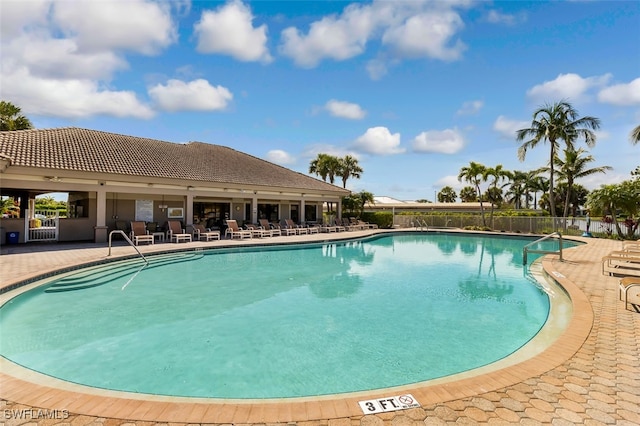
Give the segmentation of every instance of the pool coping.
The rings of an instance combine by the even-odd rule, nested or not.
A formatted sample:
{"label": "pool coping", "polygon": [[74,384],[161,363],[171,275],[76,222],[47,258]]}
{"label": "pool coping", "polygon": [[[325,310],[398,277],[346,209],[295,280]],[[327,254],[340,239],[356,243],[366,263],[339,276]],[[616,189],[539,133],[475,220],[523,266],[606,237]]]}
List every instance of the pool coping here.
{"label": "pool coping", "polygon": [[[190,423],[252,423],[291,422],[360,416],[364,415],[358,403],[364,399],[382,398],[409,392],[424,406],[460,399],[495,390],[519,383],[531,377],[542,374],[558,366],[576,353],[588,336],[593,323],[593,311],[585,294],[571,281],[554,269],[553,261],[558,256],[548,255],[543,258],[542,266],[547,275],[564,288],[572,303],[572,317],[562,335],[540,353],[528,359],[498,370],[452,381],[401,386],[388,389],[327,396],[253,401],[199,398],[158,397],[110,391],[98,392],[91,387],[91,392],[78,392],[75,386],[65,386],[66,382],[26,370],[17,375],[14,365],[3,358],[0,364],[2,386],[0,397],[23,404],[52,409],[63,407],[71,412],[90,416],[170,422],[175,421]],[[353,235],[342,239],[353,239],[358,237]],[[520,237],[530,237],[529,235],[513,234]],[[504,234],[488,234],[492,236],[504,236]],[[41,382],[42,377],[50,379]]]}

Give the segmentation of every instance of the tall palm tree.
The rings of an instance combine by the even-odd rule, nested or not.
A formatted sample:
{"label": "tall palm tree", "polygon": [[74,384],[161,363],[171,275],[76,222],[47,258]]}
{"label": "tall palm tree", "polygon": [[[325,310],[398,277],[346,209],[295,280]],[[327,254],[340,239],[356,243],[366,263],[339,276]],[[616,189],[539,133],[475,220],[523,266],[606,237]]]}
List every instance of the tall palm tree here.
{"label": "tall palm tree", "polygon": [[474,202],[478,201],[478,196],[475,188],[471,186],[466,186],[461,189],[460,194],[460,198],[462,202]]}
{"label": "tall palm tree", "polygon": [[320,153],[315,159],[310,162],[309,173],[315,174],[321,177],[326,182],[327,178],[331,184],[334,184],[336,175],[339,175],[341,168],[341,162],[337,157],[324,153]]}
{"label": "tall palm tree", "polygon": [[630,139],[631,141],[634,145],[640,142],[640,125],[637,125],[632,131],[630,135]]}
{"label": "tall palm tree", "polygon": [[606,173],[607,170],[612,170],[611,166],[604,166],[591,168],[587,168],[588,163],[594,161],[593,155],[582,155],[588,152],[581,148],[576,150],[569,148],[564,150],[564,160],[558,157],[555,158],[555,163],[558,168],[557,173],[559,178],[567,182],[567,191],[564,208],[563,218],[567,218],[569,209],[570,201],[572,199],[574,182],[578,179],[598,173]]}
{"label": "tall palm tree", "polygon": [[518,130],[516,134],[517,141],[524,142],[518,149],[519,160],[524,161],[527,151],[535,147],[542,142],[550,142],[550,152],[549,163],[550,167],[549,190],[550,211],[553,216],[555,211],[554,176],[554,160],[560,147],[560,140],[568,147],[572,149],[576,140],[583,137],[587,146],[592,147],[596,141],[596,136],[593,130],[597,130],[600,126],[600,119],[588,116],[580,118],[576,109],[566,101],[562,101],[552,104],[546,104],[534,112],[531,127]]}
{"label": "tall palm tree", "polygon": [[486,167],[482,164],[471,161],[469,165],[462,167],[458,176],[458,180],[460,181],[464,180],[474,186],[480,202],[481,216],[482,216],[483,226],[486,226],[486,223],[482,198],[482,192],[480,188],[480,183],[486,181],[485,174]]}
{"label": "tall palm tree", "polygon": [[509,189],[506,193],[509,202],[513,203],[515,209],[522,209],[522,199],[525,198],[525,203],[527,208],[530,196],[528,192],[527,182],[528,176],[526,172],[515,170],[509,176],[511,182],[507,183]]}
{"label": "tall palm tree", "polygon": [[20,108],[9,102],[4,101],[0,101],[0,131],[10,131],[31,129],[33,126],[29,119],[25,116],[21,114],[21,108]]}
{"label": "tall palm tree", "polygon": [[350,155],[346,155],[344,158],[340,158],[339,161],[340,167],[338,173],[342,179],[343,184],[343,188],[346,188],[346,183],[348,178],[353,177],[359,179],[363,170],[359,165],[357,159]]}
{"label": "tall palm tree", "polygon": [[490,190],[487,191],[488,198],[491,202],[490,218],[493,219],[494,208],[495,204],[499,201],[497,198],[503,199],[502,198],[501,190],[498,187],[498,183],[502,180],[509,177],[510,173],[508,170],[504,169],[502,165],[498,164],[497,166],[485,168],[483,175],[484,180],[488,181],[490,176],[493,178],[490,184]]}

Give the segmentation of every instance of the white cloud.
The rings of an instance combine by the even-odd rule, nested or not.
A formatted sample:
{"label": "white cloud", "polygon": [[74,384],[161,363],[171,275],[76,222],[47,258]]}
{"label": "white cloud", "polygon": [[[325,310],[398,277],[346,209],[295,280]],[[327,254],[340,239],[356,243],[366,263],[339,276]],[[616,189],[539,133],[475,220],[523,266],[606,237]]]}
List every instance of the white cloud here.
{"label": "white cloud", "polygon": [[370,78],[375,81],[379,80],[383,77],[388,73],[388,69],[387,64],[382,60],[378,59],[374,59],[367,62],[366,67],[367,72]]}
{"label": "white cloud", "polygon": [[525,16],[521,15],[506,14],[496,10],[490,10],[486,17],[486,20],[491,23],[498,24],[502,24],[510,26],[514,25],[525,20]]}
{"label": "white cloud", "polygon": [[227,88],[220,86],[212,86],[205,80],[199,79],[186,83],[180,80],[173,79],[168,81],[166,85],[156,85],[148,90],[150,96],[161,109],[168,111],[182,111],[186,110],[201,111],[224,110],[233,98],[232,94]]}
{"label": "white cloud", "polygon": [[296,161],[294,157],[285,151],[281,150],[272,150],[267,153],[266,159],[271,162],[276,164],[283,165],[290,165],[295,163]]}
{"label": "white cloud", "polygon": [[451,186],[454,190],[458,191],[464,187],[468,185],[468,183],[460,182],[456,175],[447,175],[437,180],[433,186],[436,189],[441,189],[446,186]]}
{"label": "white cloud", "polygon": [[453,37],[464,27],[463,21],[456,12],[449,10],[438,10],[410,17],[400,25],[394,26],[386,30],[382,38],[383,44],[391,47],[397,53],[404,57],[427,57],[450,61],[459,59],[466,47],[460,40],[452,41]]}
{"label": "white cloud", "polygon": [[578,102],[586,99],[588,95],[588,90],[603,86],[610,80],[612,74],[607,74],[600,76],[590,77],[584,78],[577,74],[572,73],[558,75],[555,80],[546,81],[533,87],[527,91],[527,96],[532,99],[539,102],[551,102],[554,100],[567,99],[574,102]]}
{"label": "white cloud", "polygon": [[154,114],[153,110],[138,100],[134,92],[122,91],[102,90],[96,82],[88,79],[60,79],[34,78],[24,66],[9,74],[4,74],[2,79],[3,89],[3,98],[10,99],[19,104],[25,113],[61,117],[81,118],[99,114],[109,115],[119,117],[151,118]]}
{"label": "white cloud", "polygon": [[357,4],[351,4],[345,8],[340,16],[328,16],[311,24],[308,34],[304,35],[301,31],[293,27],[289,27],[283,30],[281,34],[282,42],[280,46],[280,52],[284,55],[293,59],[296,64],[302,67],[310,68],[314,67],[322,60],[326,58],[337,60],[344,60],[363,53],[367,42],[372,32],[375,28],[374,16],[372,15],[370,6],[361,6]]}
{"label": "white cloud", "polygon": [[76,40],[80,52],[92,52],[113,49],[120,49],[134,51],[146,54],[154,54],[176,41],[177,33],[171,18],[169,7],[165,4],[147,0],[130,0],[126,1],[54,1],[53,16],[53,21],[68,37]]}
{"label": "white cloud", "polygon": [[484,102],[480,100],[475,100],[473,101],[468,101],[464,102],[461,108],[457,112],[458,115],[474,115],[478,113],[484,106]]}
{"label": "white cloud", "polygon": [[202,13],[201,20],[194,25],[194,32],[198,39],[197,50],[202,53],[216,53],[229,55],[239,60],[247,62],[252,61],[271,62],[272,58],[266,45],[267,41],[267,25],[262,25],[254,29],[252,22],[254,18],[249,7],[238,0],[234,0],[220,7],[214,11],[206,11]]}
{"label": "white cloud", "polygon": [[354,148],[358,151],[372,154],[385,155],[403,153],[405,150],[399,146],[400,144],[400,133],[391,134],[389,130],[385,127],[374,127],[369,129],[355,141]]}
{"label": "white cloud", "polygon": [[366,113],[358,104],[332,99],[325,104],[325,108],[332,116],[355,120],[361,119],[365,117]]}
{"label": "white cloud", "polygon": [[447,129],[440,131],[435,130],[423,132],[414,138],[412,146],[415,152],[424,152],[448,154],[454,154],[460,151],[464,146],[464,136],[456,129]]}
{"label": "white cloud", "polygon": [[531,122],[522,121],[518,121],[509,119],[502,115],[500,115],[495,121],[493,125],[493,129],[507,139],[514,140],[516,139],[516,132],[521,129],[530,127]]}
{"label": "white cloud", "polygon": [[[375,1],[370,4],[349,4],[340,15],[327,16],[311,24],[307,33],[295,27],[289,27],[281,32],[282,44],[278,47],[282,55],[292,58],[298,66],[309,68],[316,67],[321,60],[330,59],[340,61],[348,59],[364,53],[369,41],[380,40],[383,46],[390,49],[394,55],[393,60],[406,57],[427,57],[450,61],[460,57],[465,48],[464,44],[459,40],[454,40],[455,35],[460,32],[464,25],[459,15],[452,9],[456,7],[465,7],[470,3],[464,0],[457,2],[430,2],[426,1],[406,2]],[[369,62],[366,67],[372,79],[379,79],[386,73],[387,67],[380,58]]]}
{"label": "white cloud", "polygon": [[637,78],[627,84],[618,84],[607,87],[601,90],[598,94],[598,99],[600,102],[607,103],[619,106],[625,106],[640,105],[640,78]]}
{"label": "white cloud", "polygon": [[[2,6],[2,28],[0,77],[3,83],[2,95],[20,105],[25,113],[78,118],[102,114],[120,117],[151,118],[154,114],[153,110],[138,99],[135,92],[118,90],[111,85],[112,74],[130,67],[122,54],[127,51],[149,55],[154,54],[175,41],[177,36],[171,16],[169,3],[144,0],[135,0],[124,2],[94,2],[36,1],[4,2]],[[117,27],[117,31],[98,30]]]}

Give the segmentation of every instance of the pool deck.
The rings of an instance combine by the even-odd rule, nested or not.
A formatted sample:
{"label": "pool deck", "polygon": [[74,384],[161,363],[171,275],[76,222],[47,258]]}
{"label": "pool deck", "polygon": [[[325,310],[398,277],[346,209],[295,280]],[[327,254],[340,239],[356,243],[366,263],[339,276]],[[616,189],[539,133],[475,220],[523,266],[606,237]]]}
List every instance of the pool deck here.
{"label": "pool deck", "polygon": [[[78,387],[36,375],[30,375],[3,359],[0,365],[0,425],[45,424],[95,425],[220,424],[310,426],[403,426],[460,424],[589,425],[609,424],[622,425],[640,425],[640,314],[626,309],[618,298],[618,277],[602,275],[600,259],[611,251],[622,249],[619,241],[575,238],[589,243],[566,251],[562,262],[554,255],[547,255],[543,262],[544,270],[566,288],[574,305],[573,315],[564,334],[541,353],[532,358],[498,370],[435,384],[411,385],[389,391],[263,402],[148,397],[97,391],[78,391]],[[80,264],[105,261],[108,250],[106,244],[80,243],[11,245],[0,247],[0,289],[50,272]],[[364,236],[377,231],[352,231],[341,233],[188,243],[164,243],[139,247],[143,253],[189,248],[317,241]],[[386,413],[363,415],[357,401],[405,394],[410,392],[420,403],[422,407]],[[112,249],[113,258],[135,254],[132,248],[120,243]]]}

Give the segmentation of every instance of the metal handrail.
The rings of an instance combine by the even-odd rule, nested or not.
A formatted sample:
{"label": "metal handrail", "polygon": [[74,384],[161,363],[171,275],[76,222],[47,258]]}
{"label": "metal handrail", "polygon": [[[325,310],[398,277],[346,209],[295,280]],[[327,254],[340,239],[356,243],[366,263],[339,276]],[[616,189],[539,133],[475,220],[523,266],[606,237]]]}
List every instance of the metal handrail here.
{"label": "metal handrail", "polygon": [[136,251],[140,257],[144,260],[146,265],[148,265],[148,261],[135,245],[126,234],[124,231],[120,230],[114,230],[109,233],[108,249],[109,247],[108,256],[112,255],[111,254],[112,242],[112,235],[115,233],[121,234],[124,238]]}
{"label": "metal handrail", "polygon": [[428,225],[426,221],[422,221],[418,218],[416,218],[415,221],[416,225],[416,229],[420,228],[420,231],[423,231],[423,227],[424,229],[425,227],[428,232]]}
{"label": "metal handrail", "polygon": [[[560,261],[563,261],[563,248],[562,237],[561,233],[556,231],[530,243],[524,246],[523,251],[523,265],[527,265],[527,256],[529,252],[533,253],[552,254],[559,254]],[[541,250],[532,250],[528,248],[533,245],[555,236],[556,234],[559,238],[559,251]]]}

